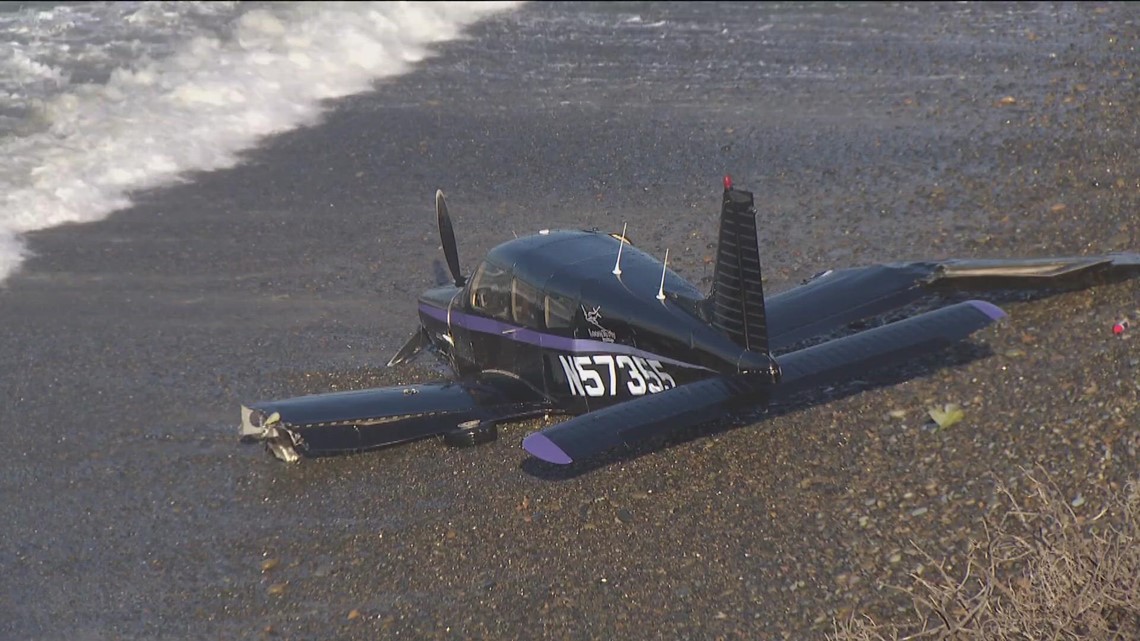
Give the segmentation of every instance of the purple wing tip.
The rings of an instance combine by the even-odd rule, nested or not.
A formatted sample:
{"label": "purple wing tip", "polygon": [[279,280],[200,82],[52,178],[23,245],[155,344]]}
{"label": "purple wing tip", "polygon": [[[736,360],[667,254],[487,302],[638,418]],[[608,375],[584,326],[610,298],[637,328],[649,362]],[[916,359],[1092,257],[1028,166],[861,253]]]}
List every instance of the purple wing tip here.
{"label": "purple wing tip", "polygon": [[525,450],[535,457],[548,462],[563,465],[572,463],[572,459],[559,447],[546,436],[540,433],[534,433],[523,439],[523,446]]}
{"label": "purple wing tip", "polygon": [[968,302],[974,307],[988,316],[991,320],[995,321],[1006,316],[1006,313],[1001,309],[995,305],[986,301],[976,300],[972,300]]}

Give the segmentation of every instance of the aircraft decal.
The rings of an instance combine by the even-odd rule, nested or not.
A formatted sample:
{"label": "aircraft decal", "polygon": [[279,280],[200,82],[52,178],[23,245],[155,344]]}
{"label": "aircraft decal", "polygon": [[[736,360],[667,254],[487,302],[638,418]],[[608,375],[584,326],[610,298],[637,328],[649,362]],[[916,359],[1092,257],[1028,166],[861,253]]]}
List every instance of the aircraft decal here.
{"label": "aircraft decal", "polygon": [[601,307],[595,307],[588,309],[582,305],[585,319],[593,327],[588,329],[589,335],[606,343],[613,343],[616,338],[615,332],[606,328],[601,325]]}
{"label": "aircraft decal", "polygon": [[639,396],[649,393],[656,393],[676,386],[676,382],[659,360],[621,354],[608,353],[589,355],[559,355],[559,361],[564,371],[571,395],[594,397],[626,395]]}
{"label": "aircraft decal", "polygon": [[[451,310],[450,319],[453,326],[459,326],[473,331],[500,336],[511,340],[549,349],[578,354],[600,352],[629,356],[676,366],[707,371],[711,372],[715,370],[699,365],[666,357],[619,343],[612,343],[590,339],[575,339],[545,333],[492,319]],[[419,308],[422,313],[442,321],[446,320],[446,311],[420,303]]]}

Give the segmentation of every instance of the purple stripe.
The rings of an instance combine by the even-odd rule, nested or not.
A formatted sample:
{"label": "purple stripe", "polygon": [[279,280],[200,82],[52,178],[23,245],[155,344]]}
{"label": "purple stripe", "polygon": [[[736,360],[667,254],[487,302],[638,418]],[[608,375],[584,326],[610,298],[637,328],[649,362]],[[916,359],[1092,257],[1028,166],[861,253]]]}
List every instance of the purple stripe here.
{"label": "purple stripe", "polygon": [[[483,317],[452,311],[450,315],[450,323],[474,331],[494,335],[543,348],[573,353],[588,353],[597,352],[635,356],[668,364],[713,372],[712,369],[659,355],[624,344],[587,339],[574,339],[541,332]],[[424,303],[419,305],[420,312],[445,323],[448,322],[448,311]]]}
{"label": "purple stripe", "polygon": [[552,463],[563,465],[572,463],[572,459],[560,448],[547,437],[540,433],[534,433],[523,439],[523,447],[532,455],[542,460]]}
{"label": "purple stripe", "polygon": [[991,319],[995,321],[1006,316],[1006,313],[1001,309],[995,305],[989,302],[980,300],[970,300],[969,303],[974,307],[985,314]]}

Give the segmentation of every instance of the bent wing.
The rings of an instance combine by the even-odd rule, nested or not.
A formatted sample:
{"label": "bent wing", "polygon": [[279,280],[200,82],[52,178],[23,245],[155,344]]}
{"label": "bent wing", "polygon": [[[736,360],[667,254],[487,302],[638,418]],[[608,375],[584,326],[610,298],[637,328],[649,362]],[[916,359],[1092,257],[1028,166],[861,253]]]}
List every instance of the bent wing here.
{"label": "bent wing", "polygon": [[360,451],[448,432],[470,421],[499,421],[530,416],[549,409],[548,401],[517,386],[511,387],[508,381],[501,384],[443,382],[320,394],[246,405],[242,407],[240,432],[244,440],[263,441],[276,457],[289,462],[296,461],[301,455],[316,456]]}
{"label": "bent wing", "polygon": [[1117,253],[1100,256],[1033,259],[957,260],[884,264],[826,272],[802,285],[769,297],[766,302],[770,349],[778,352],[807,339],[828,334],[854,322],[873,317],[910,304],[935,291],[942,290],[978,291],[1000,289],[1039,290],[1062,290],[1127,279],[1140,275],[1140,254]]}
{"label": "bent wing", "polygon": [[523,440],[523,447],[532,455],[550,463],[565,464],[593,456],[622,444],[630,445],[670,431],[713,421],[745,406],[762,404],[776,391],[797,391],[810,386],[820,385],[920,354],[934,351],[964,338],[1004,316],[998,307],[983,301],[966,301],[792,353],[777,359],[781,369],[781,381],[774,386],[759,378],[745,375],[713,377],[621,403],[573,418],[530,435]]}

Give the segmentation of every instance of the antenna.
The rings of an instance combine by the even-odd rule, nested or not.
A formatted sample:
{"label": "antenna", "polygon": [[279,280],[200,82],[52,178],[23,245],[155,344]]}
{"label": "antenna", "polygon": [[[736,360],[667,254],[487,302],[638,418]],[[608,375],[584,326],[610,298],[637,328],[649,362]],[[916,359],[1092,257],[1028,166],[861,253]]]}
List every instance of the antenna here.
{"label": "antenna", "polygon": [[615,265],[615,267],[612,272],[616,276],[620,276],[622,273],[620,266],[620,260],[623,246],[625,243],[627,223],[624,223],[622,233],[619,239],[619,248]]}
{"label": "antenna", "polygon": [[658,294],[657,294],[656,298],[660,301],[664,302],[666,297],[663,290],[663,286],[665,278],[667,266],[668,256],[669,251],[667,248],[665,255],[662,272],[661,281]]}

